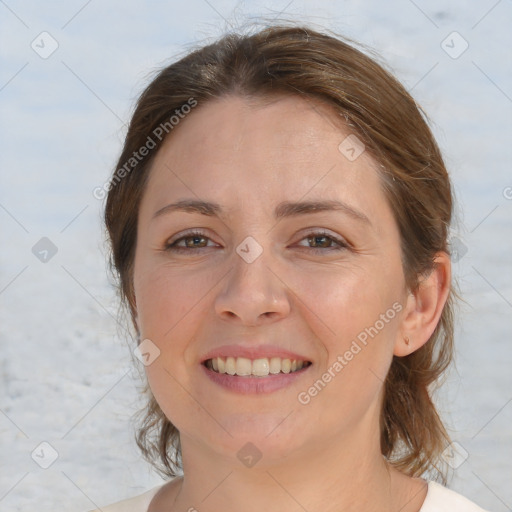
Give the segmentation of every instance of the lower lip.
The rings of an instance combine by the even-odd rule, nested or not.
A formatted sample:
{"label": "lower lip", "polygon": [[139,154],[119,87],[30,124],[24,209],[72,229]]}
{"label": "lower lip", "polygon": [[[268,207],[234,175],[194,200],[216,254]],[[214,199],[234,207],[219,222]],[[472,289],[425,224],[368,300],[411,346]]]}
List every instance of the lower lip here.
{"label": "lower lip", "polygon": [[204,364],[200,364],[207,377],[215,383],[233,392],[244,394],[261,394],[270,393],[281,389],[291,385],[303,376],[312,365],[294,372],[286,374],[282,373],[263,377],[247,377],[225,374],[221,374],[207,368]]}

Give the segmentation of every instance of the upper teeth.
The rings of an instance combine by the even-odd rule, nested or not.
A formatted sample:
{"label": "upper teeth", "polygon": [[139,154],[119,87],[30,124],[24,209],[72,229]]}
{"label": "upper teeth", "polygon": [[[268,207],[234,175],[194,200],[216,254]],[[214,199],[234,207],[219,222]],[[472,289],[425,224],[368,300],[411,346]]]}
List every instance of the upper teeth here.
{"label": "upper teeth", "polygon": [[268,376],[269,374],[288,373],[302,369],[307,362],[300,360],[282,359],[278,357],[264,358],[256,359],[252,360],[244,357],[229,357],[225,358],[221,357],[216,357],[206,362],[207,367],[219,373],[232,375],[245,376]]}

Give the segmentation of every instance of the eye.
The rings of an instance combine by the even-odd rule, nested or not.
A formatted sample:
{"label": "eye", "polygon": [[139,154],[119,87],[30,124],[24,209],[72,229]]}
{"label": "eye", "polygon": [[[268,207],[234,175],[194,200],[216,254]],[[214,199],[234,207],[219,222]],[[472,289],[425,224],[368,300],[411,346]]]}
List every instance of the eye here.
{"label": "eye", "polygon": [[[190,252],[190,250],[201,249],[208,247],[208,241],[210,240],[203,232],[199,231],[193,231],[188,233],[184,236],[182,236],[171,243],[166,243],[165,250],[177,252]],[[180,245],[182,241],[185,245]]]}
{"label": "eye", "polygon": [[323,231],[319,231],[310,233],[305,237],[301,240],[307,240],[308,243],[316,245],[309,248],[316,252],[317,251],[336,250],[340,250],[349,248],[348,243],[341,239],[332,235],[333,234]]}

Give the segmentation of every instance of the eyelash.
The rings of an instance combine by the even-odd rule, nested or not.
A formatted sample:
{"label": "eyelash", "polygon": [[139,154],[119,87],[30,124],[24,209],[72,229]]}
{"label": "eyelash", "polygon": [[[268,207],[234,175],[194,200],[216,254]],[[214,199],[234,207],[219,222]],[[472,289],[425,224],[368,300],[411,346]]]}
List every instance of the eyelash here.
{"label": "eyelash", "polygon": [[[309,233],[300,240],[300,241],[311,238],[325,237],[331,240],[339,246],[335,247],[331,247],[321,248],[312,247],[308,248],[314,252],[337,251],[347,249],[349,248],[349,244],[343,240],[335,237],[326,231],[321,230]],[[180,253],[188,252],[196,250],[206,249],[209,247],[190,248],[177,246],[176,244],[181,241],[189,238],[200,237],[210,240],[210,238],[204,233],[200,231],[192,231],[170,243],[165,245],[165,250]]]}

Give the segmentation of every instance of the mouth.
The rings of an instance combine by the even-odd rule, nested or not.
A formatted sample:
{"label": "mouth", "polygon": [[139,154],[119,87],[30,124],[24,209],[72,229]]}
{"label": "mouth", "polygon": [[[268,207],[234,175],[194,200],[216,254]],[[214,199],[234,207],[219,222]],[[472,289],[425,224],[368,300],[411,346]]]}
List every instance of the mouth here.
{"label": "mouth", "polygon": [[242,357],[229,357],[216,357],[205,360],[202,364],[209,370],[218,374],[225,374],[235,376],[253,378],[267,378],[280,375],[301,372],[311,365],[310,361],[295,359],[276,357],[268,357],[253,359]]}

